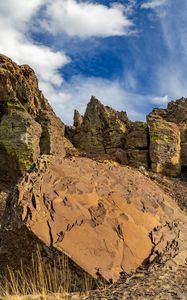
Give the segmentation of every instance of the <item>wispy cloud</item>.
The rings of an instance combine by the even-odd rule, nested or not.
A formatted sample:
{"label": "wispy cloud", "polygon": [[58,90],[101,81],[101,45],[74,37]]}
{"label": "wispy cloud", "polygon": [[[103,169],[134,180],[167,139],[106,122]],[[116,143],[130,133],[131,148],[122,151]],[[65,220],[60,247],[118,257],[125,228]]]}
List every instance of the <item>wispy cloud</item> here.
{"label": "wispy cloud", "polygon": [[145,114],[149,112],[149,106],[151,97],[142,95],[134,94],[129,92],[124,88],[123,83],[118,80],[107,80],[102,78],[94,77],[73,76],[70,82],[64,82],[63,86],[58,90],[53,88],[52,89],[50,85],[46,86],[40,85],[41,88],[47,90],[48,95],[50,100],[53,105],[58,116],[62,118],[66,123],[71,124],[73,115],[74,109],[78,109],[82,113],[84,113],[87,104],[92,94],[99,99],[106,105],[108,105],[120,111],[122,110],[126,110],[130,119],[133,120],[145,120]]}
{"label": "wispy cloud", "polygon": [[167,55],[165,55],[161,64],[158,68],[157,73],[157,78],[159,85],[159,90],[163,92],[163,94],[167,94],[171,97],[175,99],[183,96],[187,96],[187,57],[187,38],[186,40],[187,32],[187,20],[186,18],[187,4],[186,0],[181,0],[180,2],[172,1],[168,2],[167,9],[166,11],[167,15],[165,18],[160,17],[160,22],[162,30],[165,46],[167,50]]}
{"label": "wispy cloud", "polygon": [[153,97],[151,100],[152,103],[156,105],[159,105],[159,107],[165,107],[169,101],[169,99],[167,95],[166,95],[162,97]]}
{"label": "wispy cloud", "polygon": [[141,6],[141,8],[148,9],[154,9],[159,7],[166,3],[168,0],[152,0],[144,2]]}

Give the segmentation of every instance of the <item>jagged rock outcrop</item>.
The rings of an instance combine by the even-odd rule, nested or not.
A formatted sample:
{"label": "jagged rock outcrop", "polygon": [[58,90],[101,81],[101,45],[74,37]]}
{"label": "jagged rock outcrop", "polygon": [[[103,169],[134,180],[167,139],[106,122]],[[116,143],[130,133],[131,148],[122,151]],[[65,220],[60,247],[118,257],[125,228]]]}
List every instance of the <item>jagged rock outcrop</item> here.
{"label": "jagged rock outcrop", "polygon": [[87,106],[85,115],[82,117],[76,110],[75,115],[74,127],[66,127],[66,133],[68,137],[76,147],[87,153],[87,155],[91,154],[99,157],[104,156],[116,160],[123,164],[128,164],[135,167],[144,167],[157,173],[161,173],[173,177],[178,177],[181,173],[181,169],[186,171],[187,167],[187,99],[183,98],[169,103],[167,109],[154,109],[147,117],[147,123],[143,122],[132,122],[128,120],[126,113],[122,112],[118,112],[104,105],[93,96]]}
{"label": "jagged rock outcrop", "polygon": [[129,121],[126,112],[119,112],[107,106],[105,106],[93,96],[88,104],[83,118],[76,109],[74,116],[74,127],[66,127],[66,133],[68,137],[75,146],[81,150],[86,152],[86,155],[110,158],[116,160],[122,164],[128,164],[136,167],[143,166],[148,169],[149,165],[149,146],[148,125],[143,122],[133,122]]}
{"label": "jagged rock outcrop", "polygon": [[115,152],[116,149],[123,146],[123,140],[126,134],[128,125],[128,120],[127,116],[125,112],[118,112],[108,106],[104,106],[101,102],[94,97],[93,96],[88,104],[86,111],[83,117],[81,119],[79,114],[79,120],[77,123],[78,111],[75,112],[75,118],[74,127],[66,127],[67,135],[73,144],[78,148],[87,152],[88,153],[95,154],[99,153],[99,154]]}
{"label": "jagged rock outcrop", "polygon": [[21,174],[32,165],[41,154],[59,154],[63,156],[65,155],[64,143],[64,124],[57,118],[49,104],[38,87],[38,81],[34,72],[28,65],[19,66],[6,56],[0,55],[0,163],[0,173],[4,173],[8,177],[16,178],[16,173],[18,176]]}
{"label": "jagged rock outcrop", "polygon": [[32,172],[28,173],[17,186],[17,191],[13,194],[6,211],[5,218],[9,223],[28,228],[42,241],[49,247],[53,247],[65,253],[75,262],[91,275],[96,278],[99,274],[108,280],[110,279],[117,280],[121,272],[131,273],[149,257],[151,262],[156,259],[163,258],[165,254],[176,264],[184,265],[187,253],[186,244],[186,218],[172,199],[168,196],[155,184],[139,172],[128,167],[116,166],[109,162],[105,163],[99,163],[89,159],[76,157],[78,158],[65,159],[49,158],[49,164],[45,161]]}
{"label": "jagged rock outcrop", "polygon": [[80,111],[75,110],[74,113],[74,124],[73,122],[74,127],[78,127],[82,125],[83,121],[83,117],[82,116],[79,112]]}

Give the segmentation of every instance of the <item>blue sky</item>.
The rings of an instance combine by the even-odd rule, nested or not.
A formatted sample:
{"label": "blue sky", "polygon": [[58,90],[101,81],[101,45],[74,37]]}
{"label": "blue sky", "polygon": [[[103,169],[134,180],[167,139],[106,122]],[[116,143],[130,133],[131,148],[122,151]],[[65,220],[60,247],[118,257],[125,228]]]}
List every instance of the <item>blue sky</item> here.
{"label": "blue sky", "polygon": [[168,101],[187,95],[187,20],[186,16],[187,6],[186,0],[81,0],[8,0],[0,2],[0,52],[10,57],[19,64],[26,63],[33,67],[39,78],[39,84],[58,116],[66,123],[71,123],[74,109],[79,109],[82,114],[92,94],[104,103],[117,109],[127,111],[130,119],[135,120],[144,120],[146,115],[154,107],[165,107]]}

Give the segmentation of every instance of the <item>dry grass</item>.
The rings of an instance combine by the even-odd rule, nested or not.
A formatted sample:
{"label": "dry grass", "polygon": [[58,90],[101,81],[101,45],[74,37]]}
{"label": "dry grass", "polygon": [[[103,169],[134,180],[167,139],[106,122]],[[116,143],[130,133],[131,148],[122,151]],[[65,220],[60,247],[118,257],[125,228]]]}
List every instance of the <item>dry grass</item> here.
{"label": "dry grass", "polygon": [[[14,271],[7,267],[7,274],[2,279],[0,283],[0,299],[7,300],[35,300],[33,299],[40,300],[38,299],[44,300],[61,299],[66,300],[70,299],[74,300],[82,299],[81,293],[70,294],[71,278],[71,273],[68,266],[68,259],[66,255],[59,257],[57,262],[55,262],[52,268],[50,264],[47,268],[42,258],[39,248],[36,256],[32,258],[32,266],[30,270],[26,269],[21,263],[20,271]],[[89,277],[85,275],[84,281],[82,285],[83,287],[84,295],[87,294],[91,287],[92,283]]]}

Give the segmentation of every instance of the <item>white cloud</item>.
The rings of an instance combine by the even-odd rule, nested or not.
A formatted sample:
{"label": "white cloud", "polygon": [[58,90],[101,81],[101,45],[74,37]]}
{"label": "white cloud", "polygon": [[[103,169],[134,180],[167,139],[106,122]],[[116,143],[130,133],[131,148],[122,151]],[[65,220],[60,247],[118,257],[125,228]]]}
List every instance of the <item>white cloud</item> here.
{"label": "white cloud", "polygon": [[0,2],[0,52],[8,56],[14,60],[19,64],[28,64],[36,71],[38,76],[41,81],[47,81],[52,83],[50,84],[61,84],[63,80],[59,71],[59,68],[69,62],[69,58],[68,58],[63,51],[55,51],[48,47],[36,43],[29,38],[27,33],[29,32],[32,18],[36,13],[40,7],[43,3],[43,0],[28,0],[30,1],[22,0],[8,0]]}
{"label": "white cloud", "polygon": [[6,32],[5,30],[0,31],[0,38],[1,42],[0,47],[0,52],[8,56],[14,60],[19,64],[28,64],[36,71],[38,76],[40,80],[49,81],[53,84],[62,84],[62,78],[60,73],[58,70],[59,68],[69,62],[68,57],[61,51],[54,51],[48,47],[42,45],[38,45],[29,40],[22,34],[9,28],[10,29],[6,28]]}
{"label": "white cloud", "polygon": [[44,2],[46,0],[15,0],[17,1],[11,0],[7,0],[5,1],[0,1],[0,22],[7,25],[8,26],[13,26],[13,28],[19,28],[19,30],[23,31],[28,22],[34,14]]}
{"label": "white cloud", "polygon": [[166,95],[162,97],[153,97],[151,101],[152,103],[159,106],[159,107],[163,107],[164,106],[165,107],[169,101],[169,99],[168,95]]}
{"label": "white cloud", "polygon": [[147,2],[146,2],[141,5],[141,8],[148,9],[154,9],[161,6],[167,2],[167,0],[152,0]]}
{"label": "white cloud", "polygon": [[[118,4],[114,4],[110,7],[96,3],[92,3],[89,1],[65,0],[49,0],[46,6],[44,13],[44,18],[39,24],[46,30],[55,35],[58,34],[65,33],[71,37],[76,36],[81,38],[85,38],[99,36],[101,37],[127,35],[130,31],[130,29],[133,24],[124,13],[125,9],[123,5]],[[132,8],[132,3],[130,5]]]}

